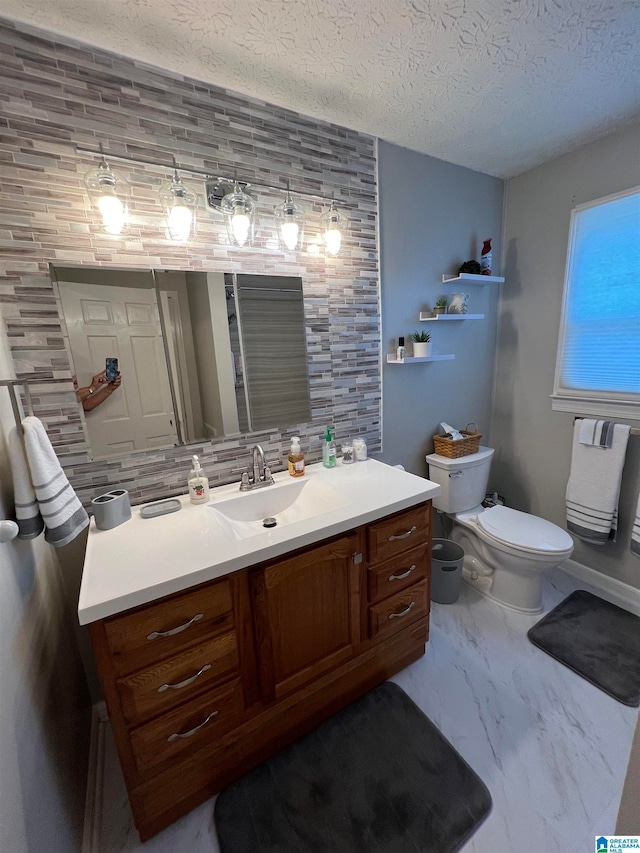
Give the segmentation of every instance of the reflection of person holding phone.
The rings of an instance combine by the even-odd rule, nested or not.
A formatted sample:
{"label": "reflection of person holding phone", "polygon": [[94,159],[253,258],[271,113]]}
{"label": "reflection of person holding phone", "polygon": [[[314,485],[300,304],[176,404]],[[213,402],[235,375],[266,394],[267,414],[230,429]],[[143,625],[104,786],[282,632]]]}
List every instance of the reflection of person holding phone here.
{"label": "reflection of person holding phone", "polygon": [[77,376],[73,376],[74,387],[77,399],[82,405],[85,412],[91,411],[107,399],[116,389],[120,387],[122,379],[118,371],[111,382],[107,377],[106,369],[93,377],[89,386],[80,388],[78,387]]}

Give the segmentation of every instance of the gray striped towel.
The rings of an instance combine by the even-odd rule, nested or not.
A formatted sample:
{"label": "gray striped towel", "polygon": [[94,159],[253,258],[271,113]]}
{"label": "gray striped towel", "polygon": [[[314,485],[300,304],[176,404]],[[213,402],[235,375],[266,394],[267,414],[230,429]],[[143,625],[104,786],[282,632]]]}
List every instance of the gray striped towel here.
{"label": "gray striped towel", "polygon": [[571,467],[566,493],[567,529],[584,540],[593,544],[604,544],[609,541],[615,541],[617,528],[617,511],[621,479],[630,427],[624,424],[614,424],[611,447],[603,449],[600,444],[586,445],[581,442],[582,420],[576,420],[574,426]]}
{"label": "gray striped towel", "polygon": [[595,446],[603,448],[610,448],[612,445],[615,422],[610,421],[587,419],[580,419],[580,435],[579,440],[582,445]]}
{"label": "gray striped towel", "polygon": [[23,419],[24,439],[25,449],[35,495],[45,528],[45,540],[54,546],[60,547],[73,540],[89,523],[89,517],[71,486],[61,466],[47,435],[43,424],[38,418],[30,416]]}
{"label": "gray striped towel", "polygon": [[41,516],[24,452],[23,439],[17,428],[13,427],[10,431],[8,437],[8,443],[9,459],[12,472],[16,520],[19,528],[18,538],[25,540],[32,539],[40,535],[44,528],[44,522]]}
{"label": "gray striped towel", "polygon": [[633,554],[640,557],[640,493],[638,499],[635,516],[633,523],[631,536],[630,549]]}

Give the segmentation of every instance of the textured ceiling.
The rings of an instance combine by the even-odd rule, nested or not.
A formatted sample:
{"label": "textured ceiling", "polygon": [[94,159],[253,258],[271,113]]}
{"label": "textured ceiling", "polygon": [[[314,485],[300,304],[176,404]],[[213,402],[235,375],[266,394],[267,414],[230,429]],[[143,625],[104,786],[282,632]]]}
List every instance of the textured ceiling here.
{"label": "textured ceiling", "polygon": [[640,0],[331,0],[20,0],[0,0],[1,15],[351,128],[489,174],[504,177],[515,175],[610,131],[640,115]]}

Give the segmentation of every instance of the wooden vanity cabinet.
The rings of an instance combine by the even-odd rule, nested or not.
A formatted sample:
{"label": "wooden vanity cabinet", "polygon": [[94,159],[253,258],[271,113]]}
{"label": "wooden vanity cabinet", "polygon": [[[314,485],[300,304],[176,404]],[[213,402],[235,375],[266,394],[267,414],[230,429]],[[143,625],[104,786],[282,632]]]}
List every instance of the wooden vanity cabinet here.
{"label": "wooden vanity cabinet", "polygon": [[288,555],[89,625],[96,661],[140,839],[145,840],[358,697],[422,655],[428,635],[430,556],[430,501]]}

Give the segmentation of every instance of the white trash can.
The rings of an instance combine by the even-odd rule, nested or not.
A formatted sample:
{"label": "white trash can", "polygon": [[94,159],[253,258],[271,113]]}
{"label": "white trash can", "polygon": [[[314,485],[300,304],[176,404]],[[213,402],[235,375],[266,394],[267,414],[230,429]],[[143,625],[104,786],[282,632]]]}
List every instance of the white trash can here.
{"label": "white trash can", "polygon": [[458,599],[462,580],[462,572],[464,552],[461,546],[449,539],[432,539],[432,566],[431,589],[431,600],[438,603],[447,604],[453,603]]}

